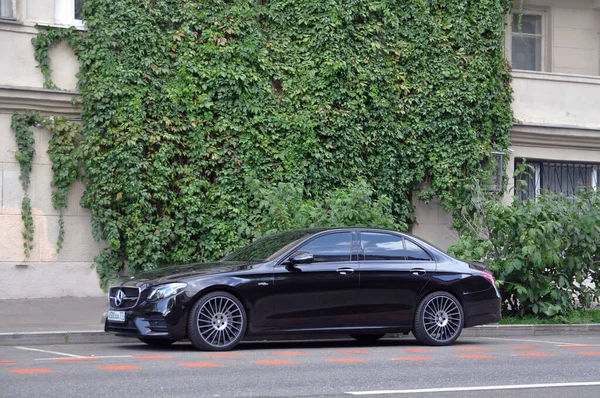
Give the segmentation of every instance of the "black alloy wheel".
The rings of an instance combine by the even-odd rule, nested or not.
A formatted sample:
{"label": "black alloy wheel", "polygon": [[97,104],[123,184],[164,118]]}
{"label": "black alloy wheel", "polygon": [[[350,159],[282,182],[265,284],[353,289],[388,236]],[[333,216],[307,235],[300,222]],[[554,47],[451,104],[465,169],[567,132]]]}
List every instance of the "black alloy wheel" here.
{"label": "black alloy wheel", "polygon": [[229,293],[225,292],[213,292],[201,297],[192,307],[188,321],[188,337],[190,341],[197,349],[209,351],[221,351],[233,349],[240,341],[243,337],[245,333],[247,321],[246,311],[241,303],[236,297]]}
{"label": "black alloy wheel", "polygon": [[163,338],[141,337],[137,338],[142,342],[154,347],[167,347],[171,345],[177,341],[169,339]]}
{"label": "black alloy wheel", "polygon": [[350,336],[356,340],[361,343],[368,344],[373,344],[375,343],[383,337],[386,335],[384,334],[350,334]]}
{"label": "black alloy wheel", "polygon": [[459,336],[462,330],[464,323],[463,309],[457,299],[451,294],[444,292],[435,292],[426,296],[420,303],[417,308],[412,332],[416,339],[422,344],[434,346],[440,346],[452,344]]}

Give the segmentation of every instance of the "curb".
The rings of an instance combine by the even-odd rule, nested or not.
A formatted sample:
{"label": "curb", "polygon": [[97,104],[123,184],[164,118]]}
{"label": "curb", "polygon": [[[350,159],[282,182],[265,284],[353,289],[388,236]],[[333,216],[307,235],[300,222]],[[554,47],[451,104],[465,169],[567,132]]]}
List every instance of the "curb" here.
{"label": "curb", "polygon": [[[29,345],[78,344],[118,344],[138,342],[130,337],[122,337],[107,333],[102,330],[95,331],[64,331],[30,332],[0,333],[0,346]],[[600,335],[600,324],[582,324],[572,325],[552,324],[550,325],[492,325],[478,326],[462,330],[461,337],[509,337],[513,336],[522,337],[557,335]],[[271,336],[251,336],[243,341],[262,341],[303,340],[299,335],[275,335]],[[313,335],[304,340],[317,340],[346,338],[346,335]],[[386,336],[393,338],[402,338],[402,334],[393,333]]]}

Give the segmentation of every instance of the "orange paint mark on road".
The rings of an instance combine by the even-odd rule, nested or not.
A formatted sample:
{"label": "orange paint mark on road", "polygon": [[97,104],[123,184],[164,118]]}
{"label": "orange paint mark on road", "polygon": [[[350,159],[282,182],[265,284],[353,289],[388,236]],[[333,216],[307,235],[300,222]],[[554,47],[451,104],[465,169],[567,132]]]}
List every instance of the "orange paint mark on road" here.
{"label": "orange paint mark on road", "polygon": [[424,348],[409,348],[402,350],[409,353],[421,353],[430,352],[434,351],[432,349]]}
{"label": "orange paint mark on road", "polygon": [[50,373],[54,372],[53,370],[42,368],[38,368],[36,369],[16,369],[10,370],[8,371],[12,373],[23,374],[42,373]]}
{"label": "orange paint mark on road", "polygon": [[179,365],[179,366],[184,367],[221,367],[222,365],[214,363],[204,362],[198,362],[196,363],[184,363]]}
{"label": "orange paint mark on road", "polygon": [[348,354],[370,354],[371,352],[369,351],[357,349],[353,349],[355,350],[339,350],[337,351],[343,353]]}
{"label": "orange paint mark on road", "polygon": [[433,360],[433,358],[425,357],[401,357],[397,358],[392,358],[392,360],[397,361],[426,361]]}
{"label": "orange paint mark on road", "polygon": [[290,356],[295,356],[306,355],[308,354],[304,352],[294,351],[282,351],[280,352],[274,352],[270,353],[273,355]]}
{"label": "orange paint mark on road", "polygon": [[54,361],[67,362],[86,361],[93,361],[97,360],[96,358],[82,357],[84,358],[71,357],[69,358],[55,358]]}
{"label": "orange paint mark on road", "polygon": [[517,356],[528,357],[552,357],[556,356],[555,354],[537,353],[526,353],[522,354],[517,354]]}
{"label": "orange paint mark on road", "polygon": [[489,351],[490,349],[491,348],[475,347],[457,347],[459,348],[454,348],[455,350],[464,351]]}
{"label": "orange paint mark on road", "polygon": [[265,365],[290,365],[297,364],[297,362],[295,362],[284,360],[262,360],[260,361],[255,361],[255,363]]}
{"label": "orange paint mark on road", "polygon": [[325,360],[328,362],[337,363],[359,363],[368,362],[365,360],[353,358],[339,358],[337,359],[329,359]]}
{"label": "orange paint mark on road", "polygon": [[600,352],[598,351],[591,351],[589,352],[577,352],[574,354],[581,355],[600,355]]}
{"label": "orange paint mark on road", "polygon": [[574,345],[572,346],[563,346],[560,348],[577,349],[594,348],[600,348],[600,347],[596,346],[584,345]]}
{"label": "orange paint mark on road", "polygon": [[487,355],[475,354],[472,354],[468,355],[461,355],[457,356],[460,358],[475,359],[491,359],[498,358],[495,356]]}
{"label": "orange paint mark on road", "polygon": [[168,359],[173,358],[173,356],[163,355],[144,355],[140,356],[132,356],[132,358],[137,359]]}
{"label": "orange paint mark on road", "polygon": [[541,348],[538,346],[528,346],[524,345],[522,346],[509,346],[509,348],[510,348],[518,350],[535,350]]}
{"label": "orange paint mark on road", "polygon": [[16,364],[16,362],[8,360],[0,360],[0,364]]}
{"label": "orange paint mark on road", "polygon": [[141,369],[141,368],[137,366],[127,365],[120,365],[118,366],[97,366],[98,369],[105,370],[115,371],[126,370],[137,370]]}
{"label": "orange paint mark on road", "polygon": [[203,354],[203,356],[208,357],[239,357],[244,355],[245,354],[233,353],[205,353],[207,354]]}

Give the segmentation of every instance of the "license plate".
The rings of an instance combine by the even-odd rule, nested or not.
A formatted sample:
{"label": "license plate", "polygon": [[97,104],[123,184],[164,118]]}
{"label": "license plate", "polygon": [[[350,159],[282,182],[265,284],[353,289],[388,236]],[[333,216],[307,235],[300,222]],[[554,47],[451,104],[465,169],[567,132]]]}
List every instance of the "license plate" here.
{"label": "license plate", "polygon": [[107,314],[107,318],[109,321],[116,322],[125,322],[125,312],[123,311],[114,311],[110,310]]}

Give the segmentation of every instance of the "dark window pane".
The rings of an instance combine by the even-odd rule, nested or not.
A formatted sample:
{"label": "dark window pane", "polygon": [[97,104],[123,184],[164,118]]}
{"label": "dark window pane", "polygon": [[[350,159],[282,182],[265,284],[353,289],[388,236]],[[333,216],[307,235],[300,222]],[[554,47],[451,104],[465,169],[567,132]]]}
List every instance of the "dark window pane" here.
{"label": "dark window pane", "polygon": [[429,256],[424,250],[414,243],[407,239],[405,240],[406,250],[406,256],[407,260],[421,260],[428,261],[432,259]]}
{"label": "dark window pane", "polygon": [[404,238],[393,235],[380,233],[361,233],[361,237],[365,256],[365,260],[405,260],[404,244]]}
{"label": "dark window pane", "polygon": [[271,260],[284,252],[283,248],[290,248],[294,243],[310,234],[312,232],[308,230],[306,231],[291,231],[283,232],[261,238],[255,241],[249,245],[234,252],[223,258],[221,261],[256,261]]}
{"label": "dark window pane", "polygon": [[316,238],[300,248],[298,251],[312,253],[314,258],[313,262],[331,262],[350,261],[351,236],[350,232],[330,234]]}
{"label": "dark window pane", "polygon": [[74,0],[74,19],[81,20],[83,20],[83,14],[82,12],[84,0]]}
{"label": "dark window pane", "polygon": [[515,69],[537,71],[541,71],[542,62],[541,61],[541,57],[542,37],[527,37],[513,34],[512,41],[512,54],[511,58],[512,62],[512,67]]}
{"label": "dark window pane", "polygon": [[542,19],[541,15],[523,14],[521,20],[521,25],[519,28],[519,14],[513,14],[513,24],[512,29],[514,33],[525,34],[531,34],[542,35]]}

